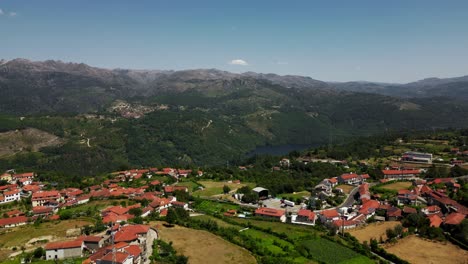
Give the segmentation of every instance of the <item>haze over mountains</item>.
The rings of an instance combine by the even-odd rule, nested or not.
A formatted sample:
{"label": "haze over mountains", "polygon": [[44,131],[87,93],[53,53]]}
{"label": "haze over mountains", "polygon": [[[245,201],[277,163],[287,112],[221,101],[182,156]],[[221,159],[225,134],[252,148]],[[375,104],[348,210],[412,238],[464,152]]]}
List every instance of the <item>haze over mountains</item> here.
{"label": "haze over mountains", "polygon": [[[388,84],[364,82],[349,82],[343,83],[325,82],[302,76],[286,76],[248,72],[239,74],[213,69],[203,69],[176,71],[154,70],[103,69],[81,64],[56,61],[33,62],[22,59],[0,62],[0,112],[9,118],[1,126],[3,131],[27,127],[37,128],[61,137],[65,143],[64,147],[56,146],[46,154],[47,166],[67,157],[57,153],[74,153],[73,160],[88,160],[90,155],[108,170],[114,169],[115,164],[152,165],[156,159],[163,164],[183,163],[188,164],[218,164],[241,157],[259,145],[310,144],[314,145],[343,142],[350,137],[401,131],[468,126],[468,77],[444,79],[431,78],[408,84]],[[104,116],[106,121],[81,120],[81,115],[94,113]],[[28,116],[24,121],[18,121],[16,116]],[[92,166],[86,162],[79,168]],[[84,144],[91,137],[91,145]],[[103,134],[102,129],[113,132]]]}

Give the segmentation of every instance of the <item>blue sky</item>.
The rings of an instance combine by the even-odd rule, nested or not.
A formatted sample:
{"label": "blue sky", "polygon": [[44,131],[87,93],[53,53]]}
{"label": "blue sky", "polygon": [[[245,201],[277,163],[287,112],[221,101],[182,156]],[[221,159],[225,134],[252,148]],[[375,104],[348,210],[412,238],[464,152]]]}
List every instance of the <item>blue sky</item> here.
{"label": "blue sky", "polygon": [[389,82],[407,82],[433,76],[444,77],[468,75],[468,1],[397,0],[387,1],[239,1],[179,1],[175,0],[155,1],[48,1],[0,0],[0,58],[11,59],[20,57],[35,60],[58,59],[65,61],[82,62],[95,66],[111,68],[171,69],[216,68],[237,72],[249,71],[304,75],[317,79],[331,81],[363,80]]}

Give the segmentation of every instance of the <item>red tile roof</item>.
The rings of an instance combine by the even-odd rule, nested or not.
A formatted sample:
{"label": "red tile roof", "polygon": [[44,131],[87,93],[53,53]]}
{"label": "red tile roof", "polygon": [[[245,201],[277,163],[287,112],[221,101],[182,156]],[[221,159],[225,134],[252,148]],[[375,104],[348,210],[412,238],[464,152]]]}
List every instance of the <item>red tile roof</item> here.
{"label": "red tile roof", "polygon": [[136,258],[137,257],[141,254],[142,251],[141,250],[139,246],[135,245],[131,245],[129,246],[125,248],[124,247],[124,252],[125,251],[132,256]]}
{"label": "red tile roof", "polygon": [[430,226],[433,227],[439,227],[443,221],[442,218],[441,218],[436,214],[432,215],[427,218],[430,220]]}
{"label": "red tile roof", "polygon": [[297,215],[299,216],[306,217],[310,220],[313,221],[316,217],[315,213],[313,211],[304,209],[301,209],[299,210]]}
{"label": "red tile roof", "polygon": [[65,241],[53,242],[46,244],[45,249],[48,250],[62,249],[71,248],[76,248],[81,247],[83,242],[79,240],[75,240],[71,241]]}
{"label": "red tile roof", "polygon": [[354,173],[350,173],[352,174],[344,174],[340,176],[343,180],[348,180],[356,178],[358,178],[358,175]]}
{"label": "red tile roof", "polygon": [[320,213],[322,215],[327,218],[332,218],[339,217],[339,216],[338,212],[334,209],[330,209],[332,210],[325,210]]}
{"label": "red tile roof", "polygon": [[464,216],[463,214],[454,212],[446,216],[445,223],[445,224],[452,225],[457,225],[461,223],[465,218],[465,214]]}
{"label": "red tile roof", "polygon": [[0,219],[0,227],[8,225],[16,224],[25,223],[28,221],[28,218],[24,216],[16,216],[18,217],[13,217]]}
{"label": "red tile roof", "polygon": [[[125,262],[130,256],[128,253],[121,252],[117,251],[119,252],[115,252],[115,263],[120,263],[120,264]],[[114,254],[111,252],[100,259],[103,261],[105,261],[113,263],[114,261]]]}
{"label": "red tile roof", "polygon": [[145,234],[149,231],[150,227],[147,225],[128,225],[121,227],[121,231],[125,231],[132,232],[136,234]]}
{"label": "red tile roof", "polygon": [[32,210],[34,214],[40,214],[49,213],[53,212],[53,208],[44,206],[35,206],[37,207],[33,207]]}
{"label": "red tile roof", "polygon": [[129,242],[137,240],[138,237],[136,233],[129,231],[118,231],[114,236],[114,241],[117,242]]}
{"label": "red tile roof", "polygon": [[404,213],[409,214],[417,213],[417,210],[414,208],[406,206],[404,206],[403,211]]}
{"label": "red tile roof", "polygon": [[337,227],[348,226],[354,226],[358,224],[356,221],[351,220],[347,220],[339,219],[340,220],[335,220],[333,221],[333,225]]}
{"label": "red tile roof", "polygon": [[284,210],[279,210],[271,208],[262,207],[255,210],[255,215],[268,216],[274,217],[278,217],[278,218],[286,214]]}

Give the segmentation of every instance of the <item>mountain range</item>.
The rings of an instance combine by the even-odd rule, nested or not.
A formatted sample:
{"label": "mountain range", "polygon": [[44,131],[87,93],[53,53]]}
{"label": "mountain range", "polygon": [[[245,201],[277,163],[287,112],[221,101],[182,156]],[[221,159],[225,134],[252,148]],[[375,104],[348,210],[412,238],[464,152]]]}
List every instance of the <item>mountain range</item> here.
{"label": "mountain range", "polygon": [[[320,81],[309,77],[248,72],[240,74],[213,69],[203,69],[176,71],[154,70],[102,69],[79,63],[68,63],[50,60],[36,63],[22,58],[9,61],[0,60],[0,123],[3,131],[28,127],[40,129],[60,137],[64,145],[45,148],[34,166],[52,166],[59,171],[62,165],[77,160],[83,160],[81,166],[93,166],[94,162],[100,162],[99,168],[110,170],[114,164],[145,165],[182,163],[187,164],[218,164],[241,158],[256,147],[263,145],[299,144],[315,145],[344,142],[351,137],[402,131],[468,126],[468,77],[443,79],[431,78],[407,84],[392,84],[365,82],[349,82],[341,83]],[[91,171],[79,171],[79,175],[89,175]],[[13,165],[11,160],[4,163],[5,167]],[[18,116],[27,117],[18,122]],[[92,142],[88,145],[83,143],[88,139]]]}

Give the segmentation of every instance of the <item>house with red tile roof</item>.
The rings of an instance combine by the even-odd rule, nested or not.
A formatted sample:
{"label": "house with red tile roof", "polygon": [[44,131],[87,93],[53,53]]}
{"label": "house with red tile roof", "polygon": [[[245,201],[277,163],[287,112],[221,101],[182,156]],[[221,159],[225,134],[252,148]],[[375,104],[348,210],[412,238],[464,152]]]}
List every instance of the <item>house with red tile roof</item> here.
{"label": "house with red tile roof", "polygon": [[9,188],[9,190],[3,191],[0,195],[2,198],[0,198],[0,203],[7,203],[15,201],[19,201],[21,200],[21,196],[20,195],[21,191],[19,189],[15,188]]}
{"label": "house with red tile roof", "polygon": [[51,242],[45,245],[46,255],[46,260],[56,260],[68,258],[79,257],[83,256],[82,252],[83,252],[84,245],[83,241],[79,240],[75,240],[71,241],[67,241]]}
{"label": "house with red tile roof", "polygon": [[188,204],[184,202],[176,201],[172,201],[171,204],[174,207],[179,207],[185,209],[183,210],[188,210]]}
{"label": "house with red tile roof", "polygon": [[83,241],[85,247],[89,249],[96,250],[101,249],[105,241],[103,237],[99,236],[83,236],[85,235],[78,237],[77,240],[79,240]]}
{"label": "house with red tile roof", "polygon": [[351,174],[343,174],[339,176],[338,175],[338,180],[340,184],[357,184],[361,182],[361,179],[359,175],[354,173],[349,173]]}
{"label": "house with red tile roof", "polygon": [[59,192],[55,190],[51,191],[41,191],[33,193],[31,198],[32,204],[33,207],[38,206],[43,206],[48,204],[52,202],[53,203],[59,203],[61,196]]}
{"label": "house with red tile roof", "polygon": [[297,214],[296,219],[295,217],[294,223],[297,223],[302,224],[302,223],[311,225],[315,225],[315,222],[317,218],[317,216],[313,211],[305,209],[300,209]]}
{"label": "house with red tile roof", "polygon": [[255,216],[259,216],[260,217],[274,219],[281,221],[279,222],[285,222],[286,220],[285,210],[279,210],[271,208],[262,207],[255,209]]}
{"label": "house with red tile roof", "polygon": [[111,252],[107,253],[105,256],[100,259],[99,259],[95,262],[98,264],[133,264],[133,257],[129,254],[126,252],[121,252],[119,251],[115,253],[115,255]]}
{"label": "house with red tile roof", "polygon": [[378,208],[379,208],[380,204],[377,200],[368,200],[364,203],[363,203],[359,210],[359,213],[366,216],[367,219],[373,216]]}
{"label": "house with red tile roof", "polygon": [[437,214],[433,214],[433,215],[428,216],[428,218],[430,222],[430,226],[433,227],[440,227],[440,226],[443,222],[442,218],[438,215]]}
{"label": "house with red tile roof", "polygon": [[16,217],[12,217],[0,219],[0,228],[7,228],[19,226],[27,224],[28,220],[28,218],[24,216],[14,216]]}
{"label": "house with red tile roof", "polygon": [[324,210],[319,213],[319,217],[322,223],[326,224],[327,223],[331,223],[336,220],[340,220],[340,216],[336,209],[330,209],[328,210]]}
{"label": "house with red tile roof", "polygon": [[138,245],[129,245],[123,249],[123,252],[128,253],[133,259],[133,263],[135,264],[139,264],[141,261],[141,255],[142,251]]}
{"label": "house with red tile roof", "polygon": [[54,213],[54,208],[50,207],[42,206],[37,206],[32,208],[32,211],[35,216],[46,216],[53,215]]}
{"label": "house with red tile roof", "polygon": [[414,208],[406,206],[404,206],[403,211],[403,213],[404,215],[415,214],[417,213],[417,210]]}
{"label": "house with red tile roof", "polygon": [[165,194],[171,195],[175,191],[181,191],[188,192],[188,187],[184,186],[165,186],[164,189]]}
{"label": "house with red tile roof", "polygon": [[337,232],[341,232],[344,230],[350,229],[354,228],[358,226],[359,222],[352,220],[348,220],[341,219],[337,220],[334,220],[331,225],[337,229]]}
{"label": "house with red tile roof", "polygon": [[6,213],[8,216],[9,217],[21,216],[26,215],[23,212],[17,209],[13,209],[15,210],[12,210]]}
{"label": "house with red tile roof", "polygon": [[427,216],[435,214],[437,214],[441,213],[441,208],[439,206],[435,205],[430,205],[432,206],[427,206],[426,208],[422,208],[421,211],[422,212]]}
{"label": "house with red tile roof", "polygon": [[467,216],[460,213],[453,212],[446,216],[444,223],[446,225],[459,225],[466,217]]}
{"label": "house with red tile roof", "polygon": [[390,207],[387,211],[386,216],[388,221],[397,221],[401,219],[402,215],[402,210],[396,207]]}

